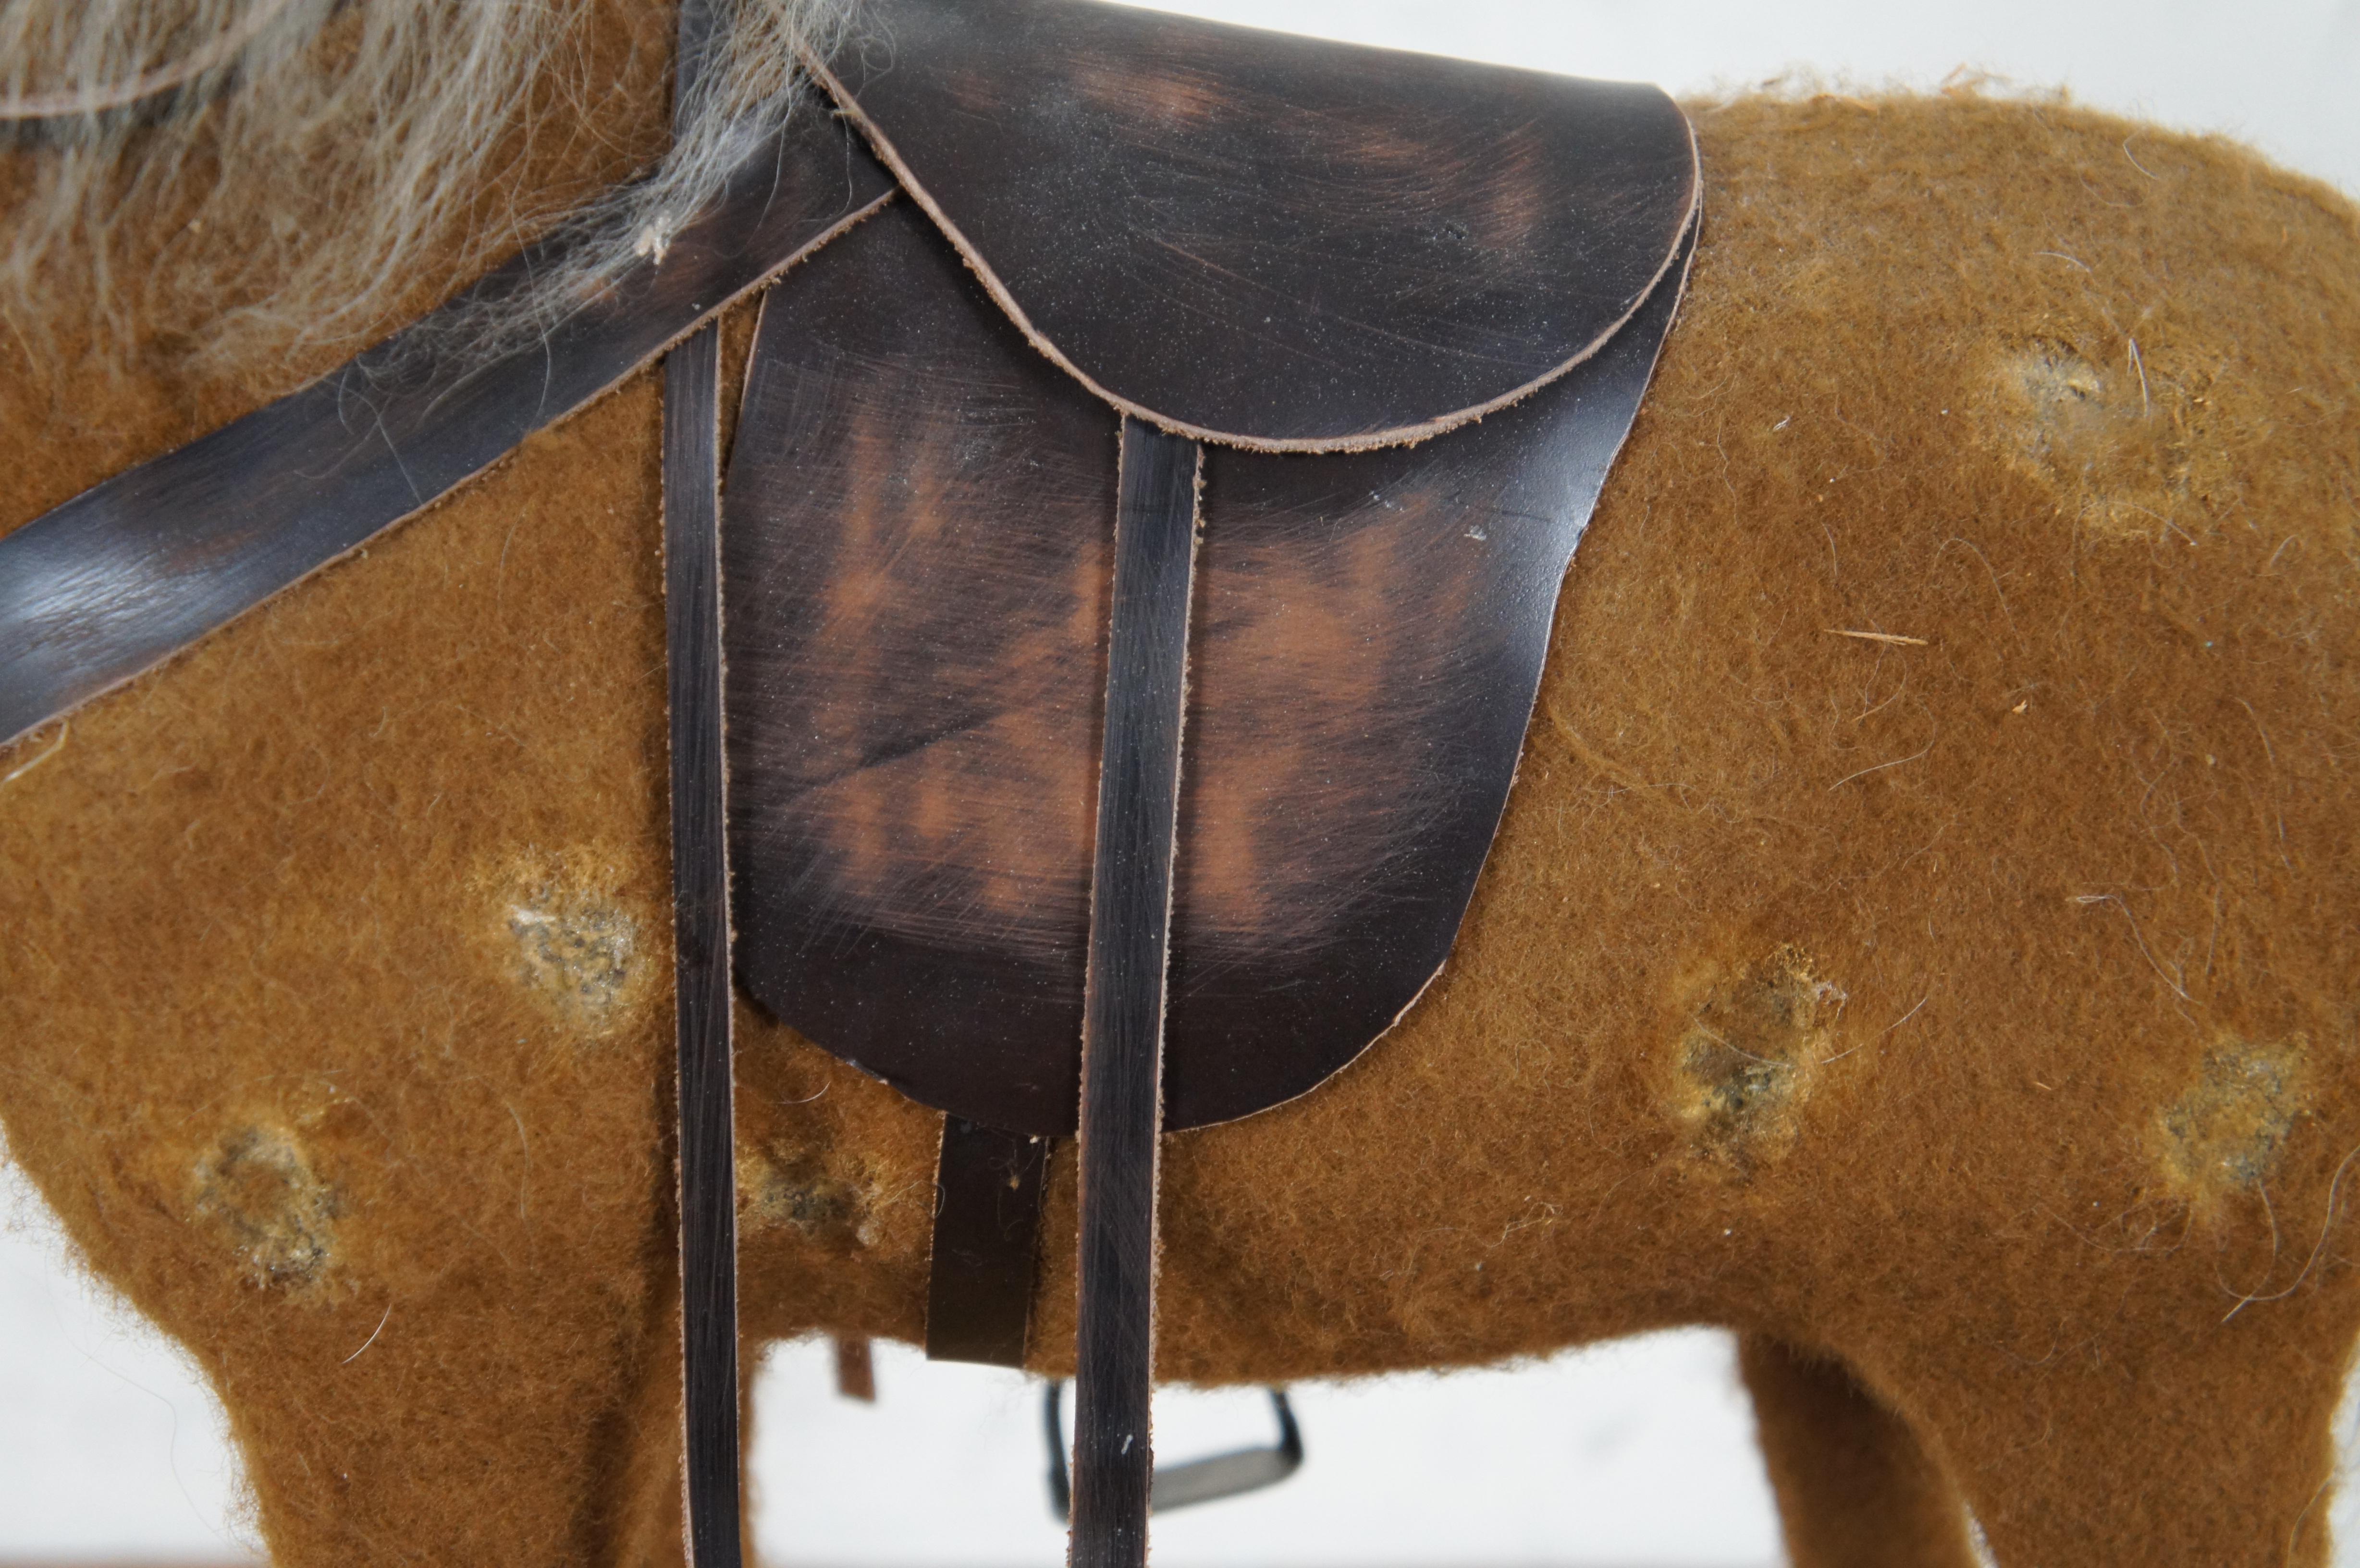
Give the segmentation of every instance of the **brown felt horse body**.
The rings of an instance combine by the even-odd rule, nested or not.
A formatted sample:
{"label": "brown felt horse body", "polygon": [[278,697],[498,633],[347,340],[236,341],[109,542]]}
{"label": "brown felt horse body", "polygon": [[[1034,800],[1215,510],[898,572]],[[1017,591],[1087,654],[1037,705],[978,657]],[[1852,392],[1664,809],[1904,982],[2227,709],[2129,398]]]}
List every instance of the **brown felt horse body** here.
{"label": "brown felt horse body", "polygon": [[[1734,1326],[1797,1562],[1965,1563],[1964,1505],[2005,1564],[2321,1563],[2333,1411],[2360,1321],[2345,1209],[2360,1175],[2359,942],[2360,217],[2337,198],[2222,146],[2148,135],[2069,108],[1963,99],[1698,104],[1708,212],[1687,311],[1569,579],[1519,783],[1452,964],[1408,1019],[1333,1083],[1275,1112],[1170,1140],[1159,1354],[1167,1377],[1259,1380],[1476,1363],[1678,1323]],[[678,1555],[657,380],[644,375],[429,514],[145,679],[0,755],[0,1105],[12,1149],[101,1271],[199,1356],[228,1406],[278,1562],[638,1562]],[[741,1021],[740,1171],[748,1333],[920,1335],[936,1117],[747,1011]],[[285,388],[176,375],[160,329],[126,380],[76,384],[0,343],[0,528]],[[1071,1342],[1073,1190],[1060,1163],[1034,1343],[1048,1371]]]}

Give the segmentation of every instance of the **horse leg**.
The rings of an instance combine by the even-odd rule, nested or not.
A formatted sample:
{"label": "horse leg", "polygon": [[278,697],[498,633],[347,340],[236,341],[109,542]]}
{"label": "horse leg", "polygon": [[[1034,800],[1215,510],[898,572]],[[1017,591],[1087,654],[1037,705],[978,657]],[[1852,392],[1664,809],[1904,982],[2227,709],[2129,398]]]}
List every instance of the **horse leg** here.
{"label": "horse leg", "polygon": [[1975,1559],[1967,1534],[1965,1512],[1957,1490],[1908,1423],[1863,1388],[1846,1366],[1768,1336],[1746,1334],[1740,1338],[1740,1367],[1755,1409],[1760,1443],[1778,1503],[1789,1559],[1798,1568],[1972,1568]]}
{"label": "horse leg", "polygon": [[[461,1181],[443,1192],[410,1192],[412,1225],[388,1220],[349,1176],[369,1151],[349,1126],[243,1118],[229,1131],[152,1161],[130,1145],[152,1141],[145,1118],[81,1103],[77,1125],[60,1126],[41,1096],[17,1094],[11,1104],[9,1149],[55,1203],[90,1265],[190,1352],[229,1412],[261,1537],[282,1568],[419,1562],[657,1565],[679,1563],[677,1316],[663,1272],[667,1237],[651,1224],[636,1279],[562,1234],[565,1198],[548,1176],[537,1192],[523,1189],[519,1159],[488,1160],[478,1203]],[[517,1124],[497,1099],[407,1118],[408,1136],[457,1153],[500,1130],[520,1156]],[[557,1128],[532,1122],[538,1153],[563,1168],[568,1150]],[[441,1259],[420,1256],[438,1230],[448,1250]]]}
{"label": "horse leg", "polygon": [[[1933,1378],[1909,1403],[1922,1410],[2002,1568],[2104,1562],[2136,1563],[2168,1568],[2322,1568],[2329,1559],[2328,1509],[2334,1472],[2333,1417],[2340,1391],[2340,1365],[2305,1356],[2306,1325],[2246,1325],[2258,1305],[2226,1324],[2212,1303],[2209,1325],[2178,1324],[2146,1354],[2062,1345],[2047,1364],[1985,1364],[1977,1377],[1971,1358],[1952,1355],[1950,1367],[1921,1360],[1918,1375]],[[2333,1303],[2319,1299],[2301,1305],[2322,1311]]]}
{"label": "horse leg", "polygon": [[229,1409],[276,1563],[677,1562],[677,1528],[666,1529],[679,1427],[668,1091],[672,1066],[654,384],[645,377],[521,451],[500,473],[136,685],[77,713],[69,744],[8,785],[0,827],[0,1098],[9,1146],[99,1272],[196,1356]]}

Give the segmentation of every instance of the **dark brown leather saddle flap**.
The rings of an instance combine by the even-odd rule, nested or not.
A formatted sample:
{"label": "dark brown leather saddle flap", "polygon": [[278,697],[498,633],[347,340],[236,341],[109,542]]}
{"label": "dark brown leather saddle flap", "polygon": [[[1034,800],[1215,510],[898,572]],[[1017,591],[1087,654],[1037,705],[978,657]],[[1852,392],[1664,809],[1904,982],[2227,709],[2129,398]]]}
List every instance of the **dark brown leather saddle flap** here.
{"label": "dark brown leather saddle flap", "polygon": [[867,38],[837,59],[827,81],[913,199],[891,204],[803,265],[768,300],[727,485],[724,521],[732,854],[739,976],[759,1001],[828,1049],[928,1103],[1011,1131],[1062,1135],[1074,1127],[1120,415],[1207,440],[1166,1030],[1164,1126],[1178,1128],[1240,1116],[1307,1090],[1350,1060],[1415,1000],[1449,950],[1513,777],[1561,577],[1668,330],[1693,234],[1697,166],[1686,121],[1662,93],[1282,38],[1076,0],[875,0]]}
{"label": "dark brown leather saddle flap", "polygon": [[1342,451],[1419,441],[1514,401],[1598,350],[1629,318],[1669,268],[1697,203],[1698,165],[1691,130],[1677,104],[1654,86],[1579,80],[1236,27],[1090,0],[869,0],[858,40],[819,71],[839,104],[1034,345],[1116,408],[1198,440],[1268,450]]}

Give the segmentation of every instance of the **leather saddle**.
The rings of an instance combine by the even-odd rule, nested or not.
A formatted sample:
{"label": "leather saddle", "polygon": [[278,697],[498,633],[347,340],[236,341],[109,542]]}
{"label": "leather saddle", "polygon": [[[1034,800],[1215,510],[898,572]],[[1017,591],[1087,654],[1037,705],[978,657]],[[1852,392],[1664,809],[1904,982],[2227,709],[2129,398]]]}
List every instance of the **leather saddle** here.
{"label": "leather saddle", "polygon": [[[1039,1189],[1051,1140],[1081,1135],[1083,1314],[1074,1496],[1077,1563],[1138,1563],[1143,1555],[1157,1135],[1250,1115],[1314,1089],[1413,1007],[1448,956],[1513,781],[1563,576],[1677,311],[1699,217],[1697,156],[1685,117],[1661,92],[1311,41],[1080,0],[868,0],[852,42],[813,69],[837,113],[803,113],[667,252],[520,354],[471,358],[429,321],[293,397],[90,491],[0,541],[0,736],[14,736],[140,671],[465,482],[522,440],[672,348],[666,437],[692,1474],[735,1493],[734,1288],[727,1027],[728,978],[816,1043],[946,1116],[929,1337],[934,1354],[1022,1364]],[[725,475],[715,412],[712,316],[770,284]],[[497,306],[563,237],[491,276],[449,310]],[[698,1562],[734,1560],[735,1530],[705,1520]]]}
{"label": "leather saddle", "polygon": [[1644,385],[1674,300],[1697,188],[1689,128],[1663,93],[1246,32],[1112,6],[1022,0],[885,0],[825,84],[900,186],[898,199],[809,260],[766,304],[722,505],[732,842],[739,975],[763,1005],[814,1040],[928,1104],[1010,1131],[1065,1137],[1075,1131],[1120,427],[1128,419],[1204,446],[1163,1080],[1166,1128],[1234,1119],[1305,1093],[1346,1063],[1411,1004],[1446,956],[1515,770],[1562,572]]}

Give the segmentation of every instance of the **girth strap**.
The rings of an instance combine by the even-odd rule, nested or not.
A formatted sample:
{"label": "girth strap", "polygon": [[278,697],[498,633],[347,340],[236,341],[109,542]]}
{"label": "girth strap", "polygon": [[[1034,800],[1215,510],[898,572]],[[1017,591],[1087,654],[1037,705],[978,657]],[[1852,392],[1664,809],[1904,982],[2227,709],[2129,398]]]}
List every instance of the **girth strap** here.
{"label": "girth strap", "polygon": [[731,1005],[717,578],[717,332],[706,327],[672,352],[666,362],[664,462],[668,660],[670,690],[679,1136],[679,1211],[684,1378],[685,1505],[694,1568],[735,1568],[739,1561],[739,1461]]}
{"label": "girth strap", "polygon": [[[719,574],[719,347],[717,328],[708,323],[672,351],[664,365],[663,498],[675,949],[679,1229],[683,1347],[684,1528],[691,1568],[739,1568],[741,1552],[732,1015]],[[721,0],[682,0],[675,84],[676,126],[708,49]]]}
{"label": "girth strap", "polygon": [[1079,1301],[1071,1568],[1140,1568],[1144,1563],[1153,1467],[1150,1420],[1163,1051],[1191,597],[1203,453],[1197,444],[1127,418],[1122,421],[1108,683],[1087,954],[1080,1115]]}

